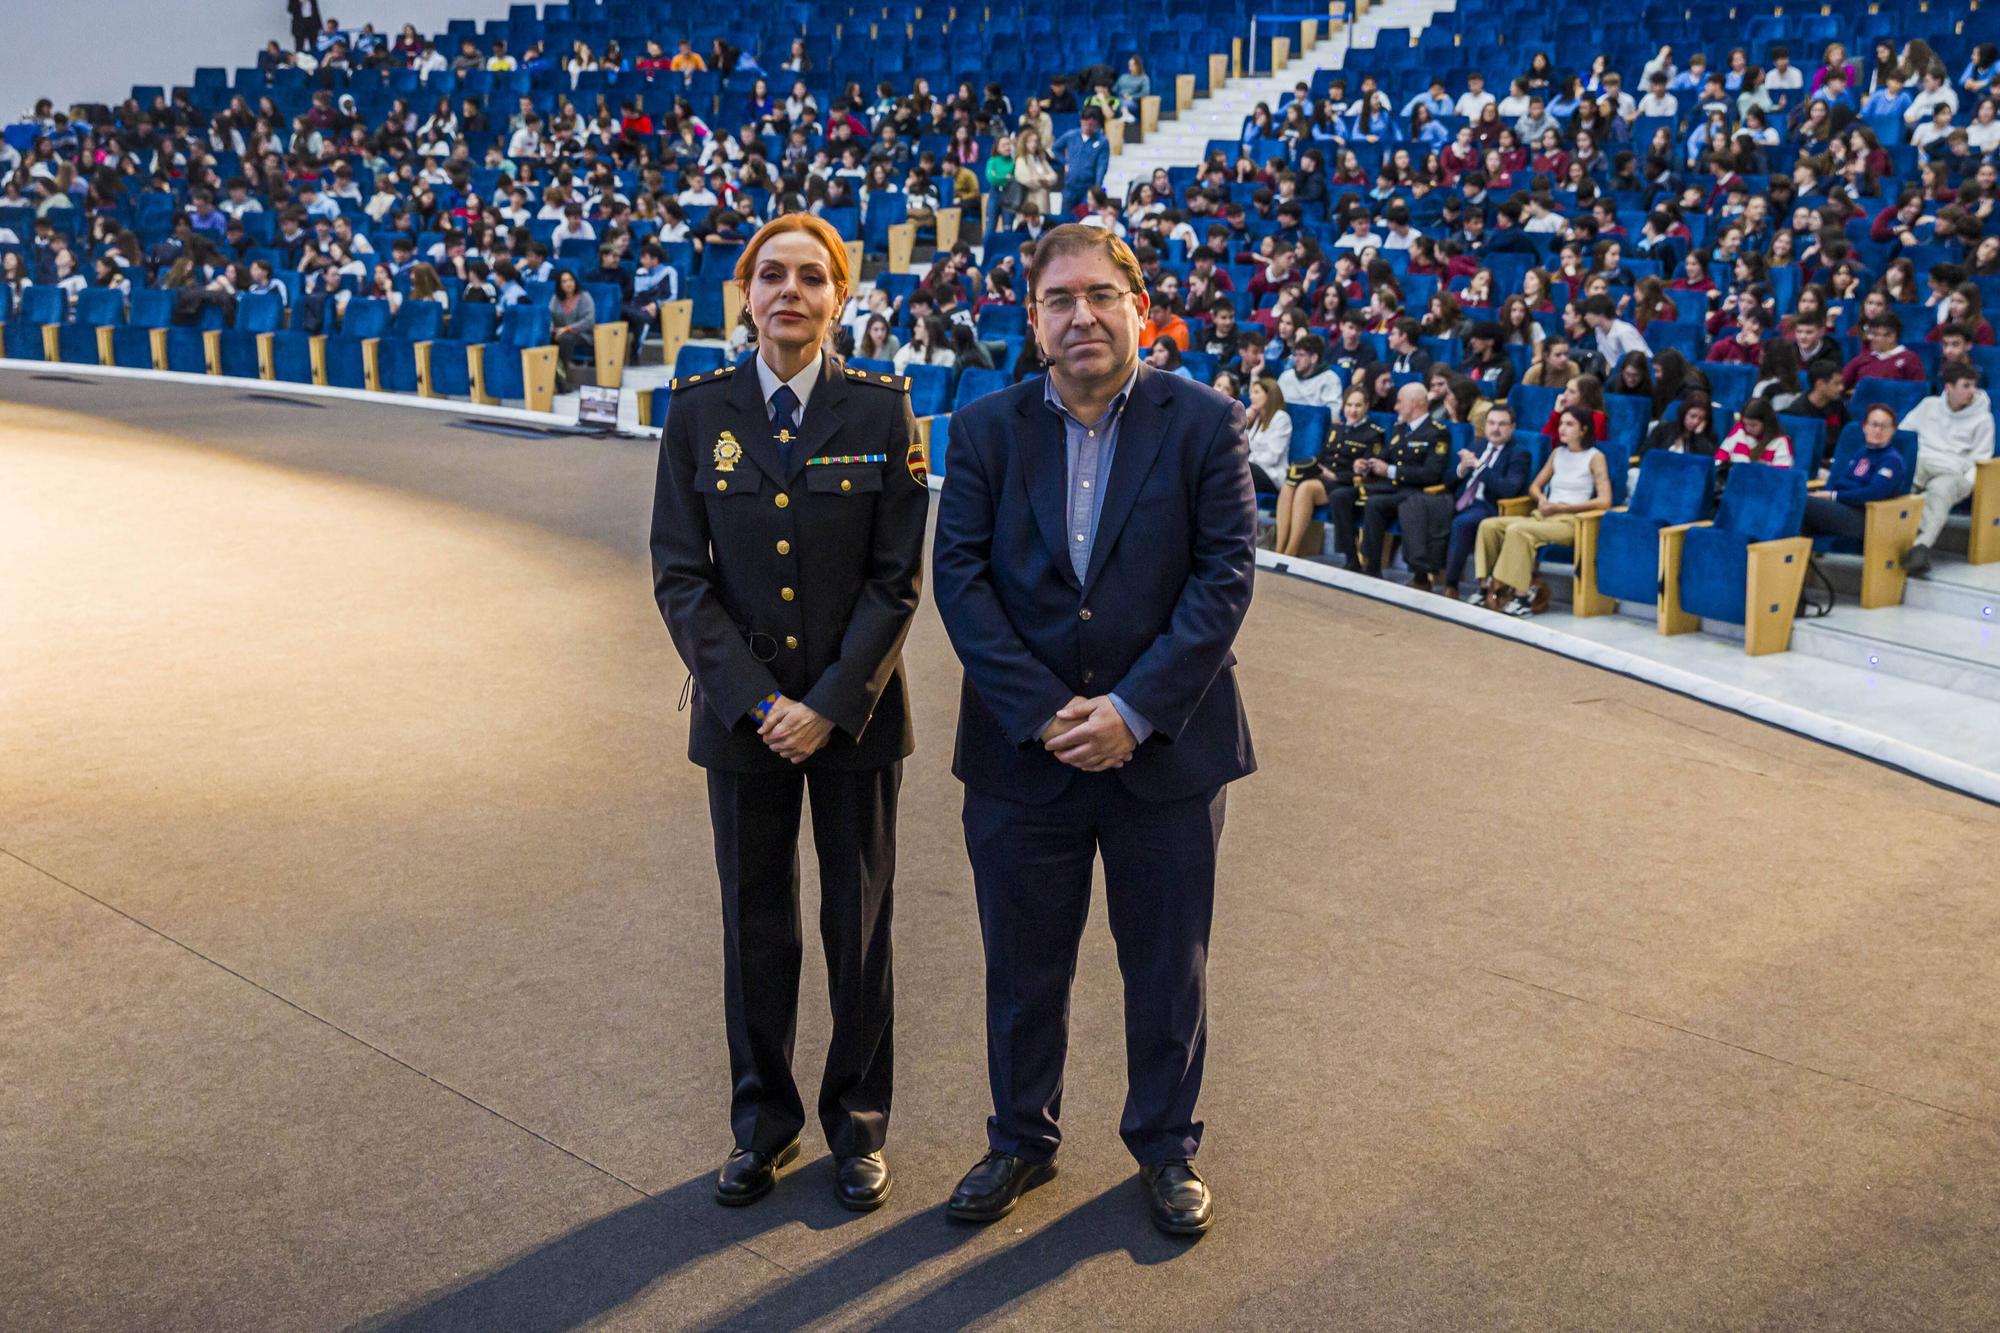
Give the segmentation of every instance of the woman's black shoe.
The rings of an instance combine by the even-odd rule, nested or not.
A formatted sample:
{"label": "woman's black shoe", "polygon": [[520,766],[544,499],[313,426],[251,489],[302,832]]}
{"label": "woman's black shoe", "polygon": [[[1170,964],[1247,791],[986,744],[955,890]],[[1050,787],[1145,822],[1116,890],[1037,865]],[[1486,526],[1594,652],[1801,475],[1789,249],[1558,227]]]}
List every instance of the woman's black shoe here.
{"label": "woman's black shoe", "polygon": [[796,1139],[774,1155],[752,1150],[739,1149],[732,1152],[719,1172],[715,1189],[715,1201],[726,1206],[742,1206],[755,1201],[771,1191],[775,1184],[777,1171],[797,1159],[800,1153],[800,1141]]}

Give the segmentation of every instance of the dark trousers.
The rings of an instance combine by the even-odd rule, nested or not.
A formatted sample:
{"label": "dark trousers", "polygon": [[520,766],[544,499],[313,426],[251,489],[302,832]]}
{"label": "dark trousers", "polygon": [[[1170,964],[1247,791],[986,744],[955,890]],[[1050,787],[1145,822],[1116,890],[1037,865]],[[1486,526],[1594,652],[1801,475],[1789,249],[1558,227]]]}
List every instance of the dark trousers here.
{"label": "dark trousers", "polygon": [[1832,536],[1861,540],[1865,537],[1866,513],[1864,507],[1848,505],[1834,499],[1813,497],[1807,500],[1801,533],[1810,536]]}
{"label": "dark trousers", "polygon": [[1449,530],[1455,505],[1454,496],[1417,492],[1406,496],[1398,507],[1397,515],[1402,535],[1403,560],[1413,573],[1438,574],[1444,568]]}
{"label": "dark trousers", "polygon": [[809,793],[821,881],[820,935],[826,959],[833,1023],[818,1103],[819,1123],[835,1156],[855,1156],[879,1150],[886,1140],[892,1085],[892,1016],[891,925],[897,803],[901,761],[858,772],[792,768],[771,773],[708,772],[710,805],[723,907],[725,1015],[733,1086],[730,1115],[736,1147],[773,1153],[791,1142],[805,1125],[802,1101],[791,1070],[802,954],[798,846],[803,793]]}
{"label": "dark trousers", "polygon": [[1213,904],[1215,863],[1226,801],[1222,791],[1178,802],[1146,802],[1128,794],[1114,772],[1079,774],[1064,796],[1043,805],[1025,805],[967,789],[963,818],[985,948],[989,1076],[995,1109],[987,1124],[990,1148],[1036,1162],[1053,1158],[1059,1143],[1071,986],[1091,895],[1093,861],[1103,854],[1108,917],[1123,978],[1128,1088],[1119,1134],[1139,1163],[1194,1157],[1203,1128],[1193,1117],[1205,1060],[1205,971]]}
{"label": "dark trousers", "polygon": [[1356,530],[1359,517],[1359,489],[1350,485],[1342,485],[1329,490],[1327,505],[1330,520],[1334,526],[1337,551],[1348,569],[1357,568]]}
{"label": "dark trousers", "polygon": [[1414,494],[1422,493],[1397,488],[1371,491],[1361,508],[1361,528],[1360,547],[1363,557],[1363,565],[1369,573],[1380,574],[1383,567],[1383,552],[1389,522],[1396,518],[1403,503]]}
{"label": "dark trousers", "polygon": [[1279,493],[1280,487],[1277,481],[1259,465],[1253,462],[1250,466],[1254,492],[1260,495],[1275,495]]}

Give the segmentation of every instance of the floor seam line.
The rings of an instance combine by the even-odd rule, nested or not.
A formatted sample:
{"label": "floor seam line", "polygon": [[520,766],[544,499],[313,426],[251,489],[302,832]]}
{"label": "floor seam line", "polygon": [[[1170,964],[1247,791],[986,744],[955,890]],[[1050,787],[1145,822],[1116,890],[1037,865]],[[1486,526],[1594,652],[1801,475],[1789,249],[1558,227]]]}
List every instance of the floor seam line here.
{"label": "floor seam line", "polygon": [[1976,1125],[1988,1125],[1986,1120],[1909,1094],[1878,1086],[1856,1078],[1795,1061],[1657,1018],[1492,969],[1481,967],[1481,971],[1518,985],[1544,992],[1670,1030],[1808,1073],[1918,1105]]}
{"label": "floor seam line", "polygon": [[401,1067],[562,1154],[648,1199],[655,1197],[652,1192],[524,1124],[312,1010],[98,896],[26,859],[8,848],[0,847],[1,854],[141,929],[161,939]]}

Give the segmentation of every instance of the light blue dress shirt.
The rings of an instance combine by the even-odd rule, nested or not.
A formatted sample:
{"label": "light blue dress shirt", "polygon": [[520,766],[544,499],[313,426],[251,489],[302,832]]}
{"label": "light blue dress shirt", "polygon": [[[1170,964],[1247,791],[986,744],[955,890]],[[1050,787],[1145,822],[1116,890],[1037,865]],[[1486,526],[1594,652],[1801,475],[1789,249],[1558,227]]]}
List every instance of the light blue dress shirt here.
{"label": "light blue dress shirt", "polygon": [[[1101,513],[1105,483],[1109,478],[1125,407],[1137,380],[1137,366],[1098,422],[1086,424],[1074,417],[1060,399],[1052,376],[1045,376],[1045,404],[1058,415],[1064,425],[1066,460],[1066,530],[1071,564],[1080,583],[1085,579]],[[1108,696],[1139,744],[1143,744],[1155,728],[1115,693]]]}

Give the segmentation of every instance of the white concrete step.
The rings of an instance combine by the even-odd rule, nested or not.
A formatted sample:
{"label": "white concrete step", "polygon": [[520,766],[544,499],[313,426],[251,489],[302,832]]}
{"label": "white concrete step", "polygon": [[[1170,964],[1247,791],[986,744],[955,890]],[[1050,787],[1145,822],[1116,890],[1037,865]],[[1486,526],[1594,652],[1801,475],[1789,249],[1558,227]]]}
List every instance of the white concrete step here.
{"label": "white concrete step", "polygon": [[1824,619],[1799,621],[1793,629],[1792,650],[1847,666],[2000,702],[2000,627],[1990,617],[1973,617],[1908,604],[1899,607],[1865,611],[1844,604]]}

